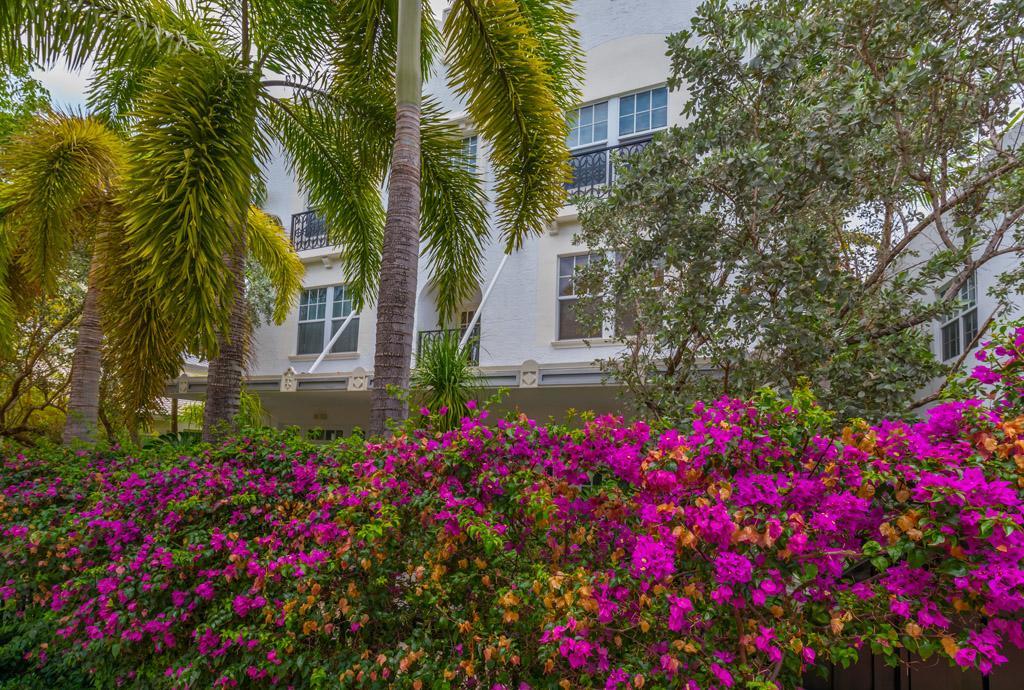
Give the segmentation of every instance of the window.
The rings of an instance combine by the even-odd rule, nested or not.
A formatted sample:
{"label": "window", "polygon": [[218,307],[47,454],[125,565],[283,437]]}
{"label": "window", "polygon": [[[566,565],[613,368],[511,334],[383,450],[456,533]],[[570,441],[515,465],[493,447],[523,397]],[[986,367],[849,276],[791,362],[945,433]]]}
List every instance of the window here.
{"label": "window", "polygon": [[958,310],[955,315],[942,324],[940,332],[940,346],[943,361],[959,357],[971,344],[978,332],[977,292],[976,275],[972,274],[967,281],[960,289],[957,296]]}
{"label": "window", "polygon": [[460,162],[465,169],[471,172],[477,172],[477,160],[478,137],[474,135],[466,138],[462,138],[462,148],[460,158]]}
{"label": "window", "polygon": [[[346,286],[335,286],[334,291],[334,298],[332,308],[331,338],[341,327],[347,318],[353,311],[353,299]],[[354,315],[342,334],[337,339],[331,349],[331,353],[356,352],[358,348],[358,342],[359,319],[358,315]]]}
{"label": "window", "polygon": [[581,107],[568,114],[570,130],[567,142],[568,148],[577,148],[607,141],[608,135],[608,101]]}
{"label": "window", "polygon": [[[585,254],[559,257],[558,292],[558,328],[557,339],[567,340],[602,337],[602,324],[581,323],[577,317],[577,304],[580,296],[587,293],[581,291],[579,271],[586,268],[592,261],[597,259],[596,255]],[[593,321],[586,317],[583,321]]]}
{"label": "window", "polygon": [[299,310],[299,324],[297,354],[319,354],[324,348],[324,320],[326,312],[327,294],[327,288],[316,288],[303,291],[300,299]]}
{"label": "window", "polygon": [[311,441],[334,441],[344,438],[344,434],[343,430],[337,429],[326,429],[314,428],[307,431],[307,439]]}
{"label": "window", "polygon": [[619,133],[620,137],[667,127],[667,87],[658,88],[622,97],[619,100]]}
{"label": "window", "polygon": [[[337,286],[309,289],[304,291],[301,296],[299,306],[299,325],[297,351],[298,355],[320,354],[327,345],[331,337],[337,332],[353,309],[353,301],[345,286]],[[345,330],[331,348],[331,353],[350,352],[357,351],[359,318],[357,314],[351,320]],[[330,333],[326,328],[328,295],[332,296]]]}

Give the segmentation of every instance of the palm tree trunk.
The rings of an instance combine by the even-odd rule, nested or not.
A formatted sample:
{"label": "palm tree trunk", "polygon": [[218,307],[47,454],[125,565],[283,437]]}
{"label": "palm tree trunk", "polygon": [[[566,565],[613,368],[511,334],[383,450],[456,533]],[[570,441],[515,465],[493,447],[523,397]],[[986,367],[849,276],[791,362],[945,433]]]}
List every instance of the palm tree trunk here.
{"label": "palm tree trunk", "polygon": [[91,259],[86,292],[79,324],[78,335],[70,374],[69,397],[65,424],[62,436],[63,442],[81,441],[90,442],[94,440],[99,410],[100,384],[102,372],[102,351],[103,331],[99,312],[100,290],[99,283],[100,263],[99,252],[94,252]]}
{"label": "palm tree trunk", "polygon": [[227,261],[234,280],[234,291],[227,335],[220,338],[219,351],[209,364],[202,436],[204,441],[214,441],[219,437],[234,430],[234,422],[239,410],[242,379],[244,372],[249,333],[249,319],[245,288],[246,243],[243,231],[234,249]]}
{"label": "palm tree trunk", "polygon": [[420,57],[421,0],[399,0],[398,21],[398,50],[396,131],[390,176],[379,295],[370,425],[371,434],[385,434],[388,420],[404,421],[408,413],[406,399],[388,393],[388,387],[393,386],[404,391],[408,390],[410,374],[419,249],[420,201],[420,115],[422,75]]}

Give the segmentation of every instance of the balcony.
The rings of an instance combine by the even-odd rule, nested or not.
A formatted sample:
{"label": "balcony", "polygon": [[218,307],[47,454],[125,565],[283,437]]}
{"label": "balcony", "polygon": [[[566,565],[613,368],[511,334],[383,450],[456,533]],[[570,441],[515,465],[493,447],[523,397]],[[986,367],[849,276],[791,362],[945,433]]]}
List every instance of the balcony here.
{"label": "balcony", "polygon": [[[480,343],[480,324],[478,320],[469,339],[466,344],[467,352],[470,362],[474,365],[479,365]],[[418,336],[417,351],[422,351],[424,344],[432,339],[437,338],[446,333],[455,333],[460,337],[465,334],[465,328],[459,328],[455,329],[446,329],[419,331]]]}
{"label": "balcony", "polygon": [[607,196],[611,185],[615,180],[617,167],[628,164],[623,159],[640,152],[652,141],[646,139],[575,154],[570,157],[570,165],[573,176],[572,182],[565,185],[571,202],[575,203],[581,198],[603,198]]}
{"label": "balcony", "polygon": [[299,251],[323,248],[329,246],[327,231],[324,219],[314,211],[308,211],[292,215],[291,226],[291,241],[294,248]]}

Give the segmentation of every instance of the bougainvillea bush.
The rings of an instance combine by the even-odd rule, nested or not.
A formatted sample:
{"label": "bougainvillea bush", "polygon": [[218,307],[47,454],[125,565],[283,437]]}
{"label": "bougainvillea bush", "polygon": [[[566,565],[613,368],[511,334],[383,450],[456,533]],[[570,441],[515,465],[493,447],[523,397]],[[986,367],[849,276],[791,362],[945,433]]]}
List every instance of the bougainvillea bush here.
{"label": "bougainvillea bush", "polygon": [[[818,432],[832,421],[802,396],[789,402],[767,393],[752,401],[724,400],[695,407],[690,421],[665,430],[602,416],[572,430],[520,419],[494,423],[480,410],[451,432],[410,431],[387,442],[316,447],[284,434],[248,437],[181,457],[120,451],[9,453],[3,464],[0,557],[0,671],[13,687],[192,687],[505,688],[791,688],[816,663],[848,663],[866,648],[895,661],[901,649],[987,672],[1004,660],[1004,648],[1024,645],[1023,417],[1003,417],[999,398],[945,403],[920,422],[854,425],[836,439]],[[1001,365],[1024,350],[1024,330],[1008,333],[1001,358],[990,352],[989,370],[1009,373],[985,386],[1012,396],[1020,369]]]}

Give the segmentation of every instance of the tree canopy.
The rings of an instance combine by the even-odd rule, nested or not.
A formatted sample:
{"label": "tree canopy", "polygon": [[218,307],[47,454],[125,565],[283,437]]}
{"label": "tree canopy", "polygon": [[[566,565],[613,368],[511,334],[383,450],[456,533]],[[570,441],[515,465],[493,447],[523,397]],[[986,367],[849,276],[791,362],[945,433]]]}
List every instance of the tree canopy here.
{"label": "tree canopy", "polygon": [[[738,4],[712,0],[701,5],[690,29],[670,37],[671,86],[688,90],[684,125],[670,131],[625,170],[609,201],[584,212],[585,241],[595,248],[616,251],[619,259],[598,265],[611,287],[593,299],[603,319],[625,310],[637,314],[628,352],[607,364],[645,408],[672,415],[698,396],[716,393],[746,394],[762,384],[794,389],[806,377],[828,404],[844,415],[872,417],[907,410],[920,386],[941,370],[922,326],[956,308],[959,291],[977,270],[1003,254],[1020,256],[1023,244],[1024,176],[1018,109],[1024,89],[1022,1],[913,2],[758,0]],[[1005,273],[996,294],[1002,306],[1024,276],[1020,267]]]}

